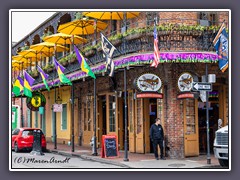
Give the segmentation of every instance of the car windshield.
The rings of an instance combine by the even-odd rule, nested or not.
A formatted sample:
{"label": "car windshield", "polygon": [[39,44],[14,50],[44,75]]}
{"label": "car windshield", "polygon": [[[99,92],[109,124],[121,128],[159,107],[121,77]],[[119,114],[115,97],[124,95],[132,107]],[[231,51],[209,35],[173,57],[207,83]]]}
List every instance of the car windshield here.
{"label": "car windshield", "polygon": [[[30,129],[26,129],[28,130],[24,130],[22,133],[22,136],[32,136],[33,135],[33,131],[35,130]],[[42,135],[42,130],[41,133]]]}
{"label": "car windshield", "polygon": [[21,131],[18,129],[16,129],[12,131],[12,135],[19,135],[17,134]]}

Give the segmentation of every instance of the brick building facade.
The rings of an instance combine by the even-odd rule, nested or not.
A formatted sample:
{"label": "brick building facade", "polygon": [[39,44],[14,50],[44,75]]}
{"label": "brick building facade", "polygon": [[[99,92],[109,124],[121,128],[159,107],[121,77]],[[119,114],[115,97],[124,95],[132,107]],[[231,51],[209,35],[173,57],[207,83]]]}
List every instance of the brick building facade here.
{"label": "brick building facade", "polygon": [[[89,59],[88,63],[94,62],[91,66],[94,70],[97,77],[96,82],[96,87],[97,102],[96,107],[97,145],[101,148],[101,136],[105,134],[114,134],[118,136],[119,140],[119,148],[124,150],[124,129],[125,125],[124,120],[124,87],[123,68],[127,68],[127,96],[128,110],[127,114],[128,118],[128,151],[136,153],[148,153],[153,152],[149,138],[149,129],[155,118],[159,116],[162,120],[165,133],[166,151],[167,155],[173,158],[182,158],[186,156],[197,156],[201,153],[205,153],[205,136],[206,128],[202,120],[207,118],[204,115],[204,105],[198,97],[192,98],[179,98],[180,91],[178,87],[178,83],[180,75],[186,72],[197,77],[201,82],[201,76],[205,75],[206,63],[208,66],[208,74],[216,74],[217,81],[213,86],[210,99],[211,106],[210,118],[213,118],[210,131],[211,135],[210,143],[213,141],[216,122],[219,118],[223,119],[224,124],[228,124],[229,80],[228,71],[224,73],[220,72],[216,59],[216,55],[213,48],[212,41],[216,33],[216,29],[211,30],[211,34],[204,30],[201,35],[193,35],[193,29],[188,28],[189,34],[180,35],[180,30],[178,26],[184,25],[188,27],[199,25],[204,19],[207,26],[214,25],[220,25],[224,19],[228,26],[228,12],[196,12],[192,11],[186,12],[178,11],[180,12],[141,12],[137,19],[129,19],[127,22],[128,30],[135,28],[143,28],[153,26],[155,17],[159,26],[171,26],[170,34],[160,34],[163,30],[159,30],[159,45],[161,57],[160,63],[157,68],[151,68],[149,65],[153,58],[153,40],[152,31],[146,33],[137,39],[130,39],[126,41],[126,55],[115,54],[114,61],[116,65],[114,79],[108,77],[104,70],[104,61],[101,50],[95,50],[95,55],[87,57]],[[74,141],[76,145],[90,146],[89,143],[94,133],[93,79],[81,74],[77,60],[75,63],[68,65],[67,75],[74,83],[74,118],[71,116],[71,87],[59,86],[56,91],[62,97],[62,103],[66,109],[64,116],[67,119],[63,120],[63,113],[56,113],[57,124],[54,130],[54,116],[52,109],[54,102],[54,88],[49,92],[44,89],[39,76],[33,90],[40,90],[45,96],[47,100],[45,111],[42,122],[35,123],[41,116],[37,113],[31,113],[31,117],[28,116],[28,111],[24,105],[23,113],[25,126],[44,126],[46,130],[46,136],[48,141],[54,141],[54,131],[57,133],[57,143],[66,143],[71,142],[72,134],[74,128]],[[137,98],[138,91],[135,85],[135,80],[144,73],[151,73],[160,77],[162,84],[160,92],[163,96],[162,98]],[[123,24],[123,21],[113,21],[112,29],[109,28],[103,32],[107,35],[114,31],[121,33]],[[65,22],[73,19],[73,13],[66,14],[61,12],[53,17],[52,22],[56,17],[56,22]],[[26,39],[14,46],[13,51],[16,51]],[[124,47],[122,42],[117,48],[123,51]],[[58,26],[57,23],[53,24],[54,34]],[[89,34],[88,38],[92,40],[94,36]],[[20,105],[20,101],[17,99],[15,103]],[[44,29],[45,24],[49,25],[47,21],[42,26]],[[79,45],[79,49],[83,49],[83,45]],[[72,122],[74,120],[74,126],[72,129]],[[100,38],[99,32],[96,39]],[[183,59],[187,55],[189,59]],[[106,21],[110,26],[110,21]],[[53,76],[54,72],[49,75]],[[46,62],[50,62],[48,58]]]}

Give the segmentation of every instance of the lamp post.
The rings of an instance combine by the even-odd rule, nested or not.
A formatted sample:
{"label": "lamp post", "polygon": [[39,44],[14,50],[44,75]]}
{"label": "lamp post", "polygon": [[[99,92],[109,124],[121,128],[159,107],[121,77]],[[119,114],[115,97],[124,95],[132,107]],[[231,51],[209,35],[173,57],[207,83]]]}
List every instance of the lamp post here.
{"label": "lamp post", "polygon": [[94,114],[94,122],[93,120],[94,131],[93,144],[94,148],[93,146],[94,150],[93,148],[93,154],[91,155],[97,156],[98,155],[97,151],[97,147],[95,146],[97,146],[96,139],[96,79],[94,79],[94,108],[93,106]]}
{"label": "lamp post", "polygon": [[72,82],[71,93],[71,114],[72,128],[72,135],[71,142],[72,148],[72,152],[74,152],[74,82]]}
{"label": "lamp post", "polygon": [[[57,126],[56,123],[57,125],[56,118],[56,110],[54,113],[54,149],[57,149]],[[59,95],[59,89],[58,92],[58,96],[56,99],[56,86],[55,88],[55,106],[56,104],[60,105],[62,102],[62,100]]]}
{"label": "lamp post", "polygon": [[[24,125],[23,114],[23,98],[21,95],[21,127],[25,126]],[[24,77],[23,70],[23,62],[21,63],[22,65],[22,74]]]}
{"label": "lamp post", "polygon": [[[127,137],[127,130],[128,132],[127,125],[127,84],[126,80],[127,82],[126,77],[126,67],[124,67],[124,102],[125,112],[124,116],[125,128],[125,134],[124,149],[124,161],[129,161],[128,156],[128,151],[127,144],[128,146]],[[126,13],[124,13],[124,24],[125,32],[127,28],[126,25]],[[125,38],[123,39],[124,43],[123,41],[124,45],[124,52],[126,56],[126,40]]]}
{"label": "lamp post", "polygon": [[[54,149],[57,149],[57,139],[56,126],[56,113],[54,110]],[[54,104],[55,102],[54,106],[56,103],[56,86],[55,88],[54,99]]]}
{"label": "lamp post", "polygon": [[[207,129],[207,164],[211,164],[210,149],[209,134],[209,106],[208,102],[209,94],[207,90],[206,93],[206,113],[207,121],[206,119]],[[208,82],[208,67],[206,63],[205,67],[206,66],[205,72],[206,74],[205,73],[206,78],[206,82]]]}

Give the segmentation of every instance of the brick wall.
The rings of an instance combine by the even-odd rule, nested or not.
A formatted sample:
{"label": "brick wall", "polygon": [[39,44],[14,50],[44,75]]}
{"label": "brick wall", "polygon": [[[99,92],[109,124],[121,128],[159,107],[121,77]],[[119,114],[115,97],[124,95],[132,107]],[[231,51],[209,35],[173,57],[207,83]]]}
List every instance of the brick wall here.
{"label": "brick wall", "polygon": [[177,23],[189,25],[193,25],[197,24],[197,12],[160,12],[159,14],[160,20],[159,24],[166,23],[170,23],[174,24]]}

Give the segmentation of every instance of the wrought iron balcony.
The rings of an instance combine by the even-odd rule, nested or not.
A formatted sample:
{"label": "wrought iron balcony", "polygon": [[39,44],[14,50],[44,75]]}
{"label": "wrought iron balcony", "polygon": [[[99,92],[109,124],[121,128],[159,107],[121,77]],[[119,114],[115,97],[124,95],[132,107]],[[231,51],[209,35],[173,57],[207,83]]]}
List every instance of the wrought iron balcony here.
{"label": "wrought iron balcony", "polygon": [[[213,40],[217,33],[217,30],[206,30],[202,31],[188,30],[189,31],[175,30],[174,29],[169,32],[167,31],[158,31],[159,45],[160,52],[168,51],[177,52],[182,52],[211,51],[215,51],[213,45]],[[119,51],[114,51],[113,59],[119,57],[123,55],[128,55],[134,53],[140,53],[149,52],[153,51],[153,33],[145,33],[130,35],[118,40],[117,42],[111,41]],[[105,62],[105,60],[103,57],[103,53],[101,47],[97,49],[92,49],[92,54],[88,53],[84,54],[87,59],[87,63],[90,65],[97,64]],[[80,68],[78,61],[72,62],[74,63],[69,63],[66,67],[64,74],[68,74],[79,70]],[[54,67],[53,71],[48,74],[50,75],[49,79],[54,79],[58,77]],[[35,80],[35,85],[43,82],[39,75]]]}

